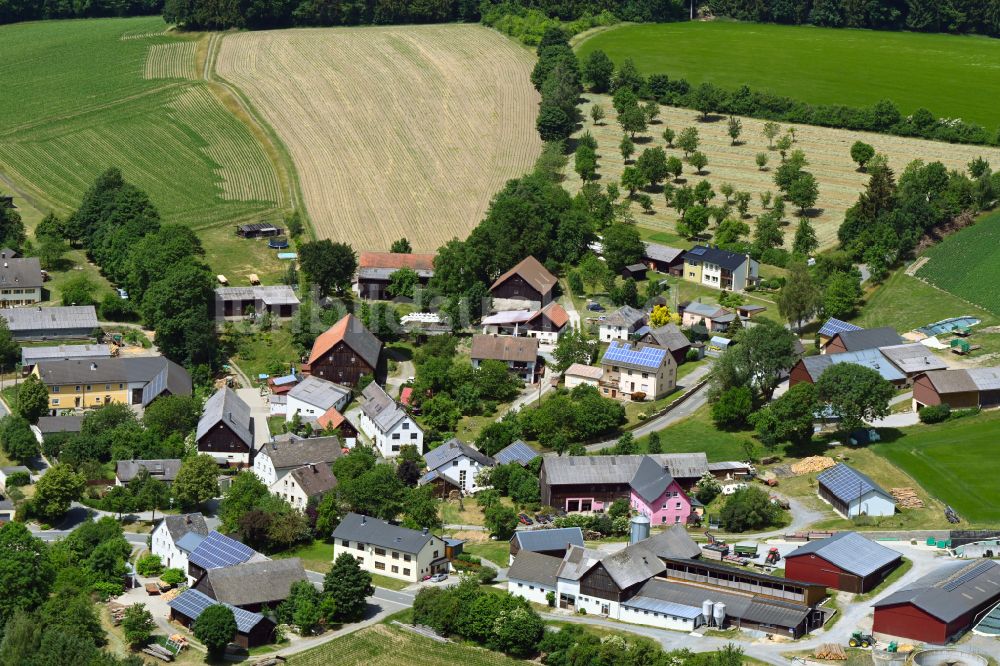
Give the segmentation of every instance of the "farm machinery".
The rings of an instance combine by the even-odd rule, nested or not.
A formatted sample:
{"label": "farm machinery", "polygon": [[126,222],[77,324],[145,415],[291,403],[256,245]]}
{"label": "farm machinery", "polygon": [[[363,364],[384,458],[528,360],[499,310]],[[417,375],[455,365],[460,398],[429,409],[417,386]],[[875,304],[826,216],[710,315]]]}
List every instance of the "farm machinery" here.
{"label": "farm machinery", "polygon": [[868,648],[874,646],[877,642],[873,635],[859,631],[854,631],[851,636],[848,642],[848,646],[855,648],[859,647],[864,648]]}

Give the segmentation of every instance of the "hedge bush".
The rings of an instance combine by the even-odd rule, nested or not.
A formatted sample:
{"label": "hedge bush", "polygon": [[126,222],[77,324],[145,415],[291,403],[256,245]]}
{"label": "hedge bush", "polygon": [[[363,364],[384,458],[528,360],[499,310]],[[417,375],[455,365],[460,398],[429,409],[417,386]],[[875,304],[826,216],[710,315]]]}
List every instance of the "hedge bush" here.
{"label": "hedge bush", "polygon": [[927,406],[918,411],[919,418],[922,423],[929,424],[939,423],[948,420],[951,415],[951,410],[949,404]]}

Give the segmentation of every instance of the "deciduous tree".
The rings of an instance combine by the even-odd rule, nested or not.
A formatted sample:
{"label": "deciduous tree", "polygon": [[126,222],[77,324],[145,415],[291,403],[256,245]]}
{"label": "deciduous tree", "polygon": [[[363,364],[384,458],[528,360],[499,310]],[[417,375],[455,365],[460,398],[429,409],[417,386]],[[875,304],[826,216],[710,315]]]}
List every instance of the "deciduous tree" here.
{"label": "deciduous tree", "polygon": [[193,508],[206,501],[219,495],[219,489],[218,480],[219,468],[218,464],[212,456],[204,454],[183,460],[172,488],[173,494],[181,506],[187,509]]}
{"label": "deciduous tree", "polygon": [[39,480],[36,485],[36,492],[31,504],[33,512],[49,522],[54,522],[63,517],[70,507],[71,502],[76,501],[81,498],[86,485],[85,479],[66,464],[56,464],[48,470]]}
{"label": "deciduous tree", "polygon": [[373,594],[375,590],[371,583],[371,574],[361,569],[356,559],[348,553],[343,553],[334,560],[333,566],[324,578],[323,589],[323,594],[332,600],[336,609],[335,620],[345,622],[356,622],[363,618],[367,608],[366,598]]}
{"label": "deciduous tree", "polygon": [[326,238],[321,240],[303,243],[299,245],[299,258],[300,264],[309,281],[318,288],[320,295],[325,295],[333,291],[342,293],[349,289],[353,275],[357,268],[357,257],[353,248],[345,243],[335,243]]}
{"label": "deciduous tree", "polygon": [[193,633],[206,647],[209,654],[217,658],[222,654],[226,647],[236,634],[237,625],[233,611],[227,606],[222,604],[215,604],[205,609],[194,623]]}
{"label": "deciduous tree", "polygon": [[828,405],[833,413],[840,417],[840,424],[843,430],[850,431],[863,426],[865,422],[886,417],[889,412],[889,402],[895,392],[891,383],[886,380],[874,369],[851,363],[840,363],[827,368],[820,377],[817,383],[817,391],[819,400]]}
{"label": "deciduous tree", "polygon": [[795,261],[789,267],[789,276],[777,297],[779,312],[789,323],[801,328],[802,324],[813,316],[819,307],[821,295],[808,268],[803,262]]}

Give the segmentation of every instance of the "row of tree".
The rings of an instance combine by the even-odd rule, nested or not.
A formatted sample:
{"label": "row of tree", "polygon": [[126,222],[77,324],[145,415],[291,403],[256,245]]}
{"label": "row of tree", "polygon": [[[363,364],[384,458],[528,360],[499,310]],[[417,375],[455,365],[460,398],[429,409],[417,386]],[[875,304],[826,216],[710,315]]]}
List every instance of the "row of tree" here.
{"label": "row of tree", "polygon": [[62,19],[135,16],[145,16],[159,13],[163,6],[163,0],[95,0],[91,2],[74,2],[70,0],[46,0],[42,2],[27,0],[0,0],[0,24],[49,19]]}
{"label": "row of tree", "polygon": [[1000,2],[996,0],[771,0],[764,2],[757,0],[708,0],[707,6],[713,14],[749,21],[791,24],[810,24],[828,27],[866,28],[881,30],[907,30],[925,32],[973,33],[996,36],[1000,34]]}

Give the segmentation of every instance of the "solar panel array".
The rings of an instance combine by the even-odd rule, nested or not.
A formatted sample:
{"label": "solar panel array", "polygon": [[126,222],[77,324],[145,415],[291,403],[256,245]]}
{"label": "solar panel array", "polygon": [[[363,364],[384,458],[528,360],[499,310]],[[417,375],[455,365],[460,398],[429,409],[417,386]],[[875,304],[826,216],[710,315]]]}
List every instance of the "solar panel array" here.
{"label": "solar panel array", "polygon": [[865,475],[842,463],[835,466],[821,473],[817,479],[835,496],[845,501],[852,501],[871,491],[875,491],[886,495],[884,490],[876,486]]}
{"label": "solar panel array", "polygon": [[861,330],[862,328],[835,318],[829,318],[824,324],[819,331],[819,336],[830,337],[842,332]]}
{"label": "solar panel array", "polygon": [[256,554],[256,551],[242,543],[212,530],[190,555],[189,561],[205,569],[211,569],[225,567],[243,563],[247,561]]}
{"label": "solar panel array", "polygon": [[603,358],[603,362],[620,362],[655,369],[661,365],[668,350],[662,348],[650,346],[634,349],[628,344],[622,344],[611,342]]}
{"label": "solar panel array", "polygon": [[706,248],[698,246],[688,251],[688,254],[699,256],[704,255],[706,251]]}
{"label": "solar panel array", "polygon": [[994,564],[991,560],[983,560],[963,573],[956,577],[945,582],[941,587],[945,591],[952,591],[962,586],[966,583],[978,577],[988,570],[993,568]]}
{"label": "solar panel array", "polygon": [[531,462],[535,458],[540,455],[524,442],[520,440],[517,440],[500,451],[496,454],[495,459],[498,464],[508,464],[512,462],[517,462],[523,466]]}
{"label": "solar panel array", "polygon": [[[195,620],[209,607],[220,603],[198,590],[188,589],[172,600],[167,605],[190,619]],[[248,633],[263,619],[263,615],[255,613],[227,604],[222,604],[232,610],[236,621],[238,631],[242,633]]]}

